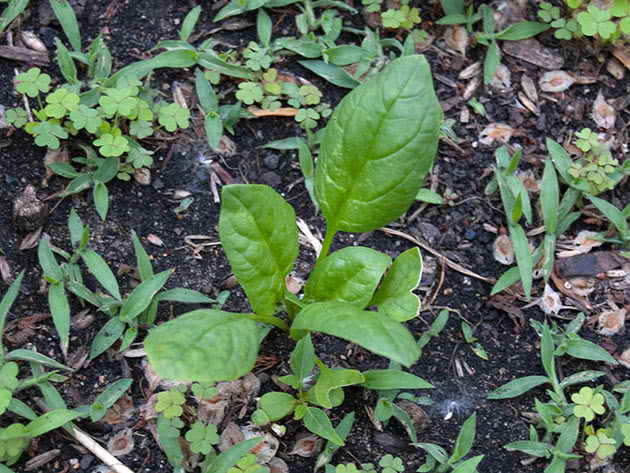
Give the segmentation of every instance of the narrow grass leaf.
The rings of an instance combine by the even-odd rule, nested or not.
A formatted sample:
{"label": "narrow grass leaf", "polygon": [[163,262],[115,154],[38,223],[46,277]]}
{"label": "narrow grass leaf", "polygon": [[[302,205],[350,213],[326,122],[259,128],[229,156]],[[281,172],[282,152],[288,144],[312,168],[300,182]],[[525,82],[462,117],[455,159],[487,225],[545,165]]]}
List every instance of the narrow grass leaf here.
{"label": "narrow grass leaf", "polygon": [[70,323],[70,309],[63,283],[59,282],[55,282],[49,285],[48,297],[49,305],[55,328],[59,335],[62,345],[67,348],[68,342]]}
{"label": "narrow grass leaf", "polygon": [[630,233],[626,219],[623,213],[613,205],[606,201],[586,193],[587,197],[614,226],[619,233],[621,237],[625,239],[630,237]]}
{"label": "narrow grass leaf", "polygon": [[546,457],[549,453],[553,446],[543,442],[533,441],[517,441],[510,443],[506,444],[503,448],[510,451],[519,451],[526,454],[538,457]]}
{"label": "narrow grass leaf", "polygon": [[50,5],[74,51],[81,53],[82,49],[81,44],[81,37],[77,20],[74,10],[67,0],[50,0]]}
{"label": "narrow grass leaf", "polygon": [[498,40],[502,40],[517,41],[533,37],[547,30],[550,26],[547,24],[539,22],[523,21],[514,24],[493,36]]}
{"label": "narrow grass leaf", "polygon": [[132,239],[136,256],[138,269],[142,281],[146,280],[153,276],[153,271],[151,262],[150,258],[147,253],[140,241],[135,231],[132,230]]}
{"label": "narrow grass leaf", "polygon": [[408,413],[404,410],[391,402],[392,414],[395,418],[399,420],[404,427],[412,443],[413,442],[417,442],[417,435],[414,424]]}
{"label": "narrow grass leaf", "polygon": [[418,442],[411,444],[416,447],[419,447],[423,449],[432,456],[436,461],[442,465],[446,464],[448,460],[448,455],[446,451],[441,447],[435,444]]}
{"label": "narrow grass leaf", "polygon": [[369,389],[383,390],[396,389],[426,389],[435,387],[423,379],[411,373],[398,370],[389,370],[370,370],[363,373],[365,380],[361,385]]}
{"label": "narrow grass leaf", "polygon": [[477,473],[477,467],[481,461],[484,457],[484,455],[478,455],[467,460],[463,462],[453,469],[452,473]]}
{"label": "narrow grass leaf", "polygon": [[134,380],[130,378],[124,378],[116,381],[108,386],[101,394],[97,396],[92,406],[98,404],[101,408],[93,409],[91,413],[91,418],[92,422],[96,422],[102,418],[105,414],[106,410],[113,406],[124,393],[128,390]]}
{"label": "narrow grass leaf", "polygon": [[573,357],[583,359],[595,361],[601,361],[615,365],[618,363],[607,350],[596,344],[587,340],[581,339],[572,339],[567,340],[566,344],[567,346],[567,353]]}
{"label": "narrow grass leaf", "polygon": [[31,437],[36,437],[60,427],[74,419],[79,417],[79,413],[65,409],[55,409],[40,416],[26,425],[26,427]]}
{"label": "narrow grass leaf", "polygon": [[197,96],[202,109],[207,113],[211,111],[216,111],[218,108],[218,101],[212,86],[201,70],[198,67],[195,71],[195,87]]}
{"label": "narrow grass leaf", "polygon": [[486,398],[491,400],[504,399],[517,397],[526,392],[540,385],[551,382],[549,378],[545,376],[528,376],[526,377],[518,378],[503,385],[491,392]]}
{"label": "narrow grass leaf", "polygon": [[550,330],[546,322],[543,324],[543,332],[541,340],[541,360],[545,371],[550,380],[556,380],[554,353],[554,344]]}
{"label": "narrow grass leaf", "polygon": [[570,385],[576,384],[587,383],[605,375],[605,372],[602,371],[590,370],[580,372],[576,373],[565,378],[560,383],[560,387],[563,388]]}
{"label": "narrow grass leaf", "polygon": [[532,256],[530,252],[527,237],[522,227],[518,225],[513,224],[508,226],[509,232],[513,243],[514,251],[521,280],[525,296],[529,299],[531,292],[533,276],[532,275],[533,267]]}
{"label": "narrow grass leaf", "polygon": [[16,349],[8,353],[4,358],[5,361],[16,361],[18,360],[22,361],[33,362],[56,369],[66,370],[70,370],[72,369],[42,354],[32,350],[22,349]]}
{"label": "narrow grass leaf", "polygon": [[226,473],[232,467],[246,454],[264,438],[262,437],[255,437],[236,444],[220,454],[211,461],[204,473]]}
{"label": "narrow grass leaf", "polygon": [[556,173],[552,161],[548,159],[545,162],[545,166],[541,183],[541,204],[545,229],[547,234],[555,234],[559,215],[558,209],[559,207],[559,188]]}
{"label": "narrow grass leaf", "polygon": [[271,40],[273,24],[269,16],[263,8],[259,8],[257,16],[257,33],[261,44],[265,47],[269,47]]}
{"label": "narrow grass leaf", "polygon": [[161,292],[156,297],[157,300],[162,301],[173,301],[185,303],[212,303],[216,302],[214,299],[210,298],[198,291],[184,288],[176,288]]}
{"label": "narrow grass leaf", "polygon": [[121,308],[119,315],[122,322],[129,322],[147,308],[156,294],[166,282],[171,274],[171,270],[166,270],[151,277],[144,281],[133,290]]}
{"label": "narrow grass leaf", "polygon": [[93,275],[98,281],[115,299],[120,300],[122,299],[120,293],[118,283],[115,276],[103,258],[94,251],[90,249],[86,249],[81,252],[81,258]]}
{"label": "narrow grass leaf", "polygon": [[335,430],[330,420],[324,411],[316,407],[308,407],[304,416],[304,423],[308,430],[323,438],[324,438],[336,444],[342,446],[346,444],[344,442]]}
{"label": "narrow grass leaf", "polygon": [[[4,329],[6,318],[12,305],[17,297],[21,284],[24,274],[24,270],[19,273],[19,274],[0,301],[0,335]],[[0,353],[4,353],[1,351],[2,347],[2,342],[0,336]]]}
{"label": "narrow grass leaf", "polygon": [[106,220],[108,209],[108,201],[109,195],[108,190],[104,183],[99,181],[95,181],[94,184],[93,195],[95,207],[102,221]]}
{"label": "narrow grass leaf", "polygon": [[43,270],[45,275],[56,281],[60,281],[64,278],[64,274],[56,260],[51,248],[50,242],[48,238],[41,238],[38,248],[38,257],[39,263]]}
{"label": "narrow grass leaf", "polygon": [[90,353],[90,359],[93,359],[105,351],[110,347],[122,336],[126,326],[126,324],[121,321],[119,317],[114,317],[107,322],[96,335],[92,343]]}
{"label": "narrow grass leaf", "polygon": [[503,274],[495,284],[491,291],[491,295],[496,294],[506,289],[520,280],[520,269],[516,266],[511,268],[505,272]]}
{"label": "narrow grass leaf", "polygon": [[[64,44],[57,38],[55,38],[56,45],[57,49],[57,55],[56,55],[60,70],[64,78],[68,83],[73,85],[78,84],[77,73],[76,67],[72,58],[70,54]],[[51,0],[52,3],[57,0]]]}
{"label": "narrow grass leaf", "polygon": [[10,0],[9,4],[4,9],[0,18],[0,32],[4,31],[9,24],[19,15],[25,10],[28,5],[30,0]]}
{"label": "narrow grass leaf", "polygon": [[492,80],[497,71],[500,64],[501,54],[499,47],[496,40],[492,40],[488,48],[484,62],[483,69],[483,79],[484,85],[488,85]]}
{"label": "narrow grass leaf", "polygon": [[185,17],[183,21],[181,29],[179,35],[181,41],[187,41],[195,27],[199,18],[201,11],[201,6],[199,5],[189,11]]}

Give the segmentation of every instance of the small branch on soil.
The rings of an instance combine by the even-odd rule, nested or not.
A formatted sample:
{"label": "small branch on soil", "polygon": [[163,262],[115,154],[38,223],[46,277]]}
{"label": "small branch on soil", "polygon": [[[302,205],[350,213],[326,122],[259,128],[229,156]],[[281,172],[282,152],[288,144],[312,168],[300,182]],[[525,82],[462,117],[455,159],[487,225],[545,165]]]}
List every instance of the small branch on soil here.
{"label": "small branch on soil", "polygon": [[86,433],[75,427],[74,430],[75,439],[113,470],[114,473],[135,473],[123,464],[107,450],[100,445]]}
{"label": "small branch on soil", "polygon": [[479,275],[456,263],[450,260],[443,255],[426,244],[406,233],[386,227],[383,227],[379,229],[387,234],[401,237],[408,240],[437,257],[443,260],[448,267],[463,274],[483,281],[492,284],[493,284],[497,281],[492,278],[487,278]]}

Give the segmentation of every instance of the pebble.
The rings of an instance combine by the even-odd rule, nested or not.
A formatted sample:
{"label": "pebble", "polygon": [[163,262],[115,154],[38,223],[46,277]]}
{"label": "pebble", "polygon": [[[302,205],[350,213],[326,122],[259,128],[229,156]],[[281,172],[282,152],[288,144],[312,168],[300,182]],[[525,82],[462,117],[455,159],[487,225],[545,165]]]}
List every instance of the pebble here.
{"label": "pebble", "polygon": [[270,153],[264,158],[264,163],[267,168],[273,170],[277,169],[278,168],[279,158],[276,154]]}
{"label": "pebble", "polygon": [[86,454],[81,459],[79,464],[81,469],[86,470],[88,469],[95,459],[96,458],[92,455]]}

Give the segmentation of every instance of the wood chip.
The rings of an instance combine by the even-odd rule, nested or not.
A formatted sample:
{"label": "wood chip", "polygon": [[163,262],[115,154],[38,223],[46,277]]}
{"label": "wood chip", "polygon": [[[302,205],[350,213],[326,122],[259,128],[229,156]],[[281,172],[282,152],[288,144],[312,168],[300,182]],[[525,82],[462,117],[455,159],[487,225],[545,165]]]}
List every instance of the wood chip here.
{"label": "wood chip", "polygon": [[593,106],[592,118],[599,127],[607,130],[613,128],[615,124],[616,114],[614,108],[606,102],[600,89]]}
{"label": "wood chip", "polygon": [[504,41],[502,45],[502,49],[504,53],[533,64],[545,69],[551,70],[563,68],[564,60],[560,54],[553,50],[544,47],[535,39],[527,39],[518,41]]}
{"label": "wood chip", "polygon": [[0,256],[0,276],[5,283],[9,284],[9,282],[13,279],[12,274],[12,272],[8,263],[5,257],[4,256]]}
{"label": "wood chip", "polygon": [[561,70],[555,70],[543,74],[539,81],[539,85],[542,91],[547,92],[553,92],[553,93],[565,91],[575,83],[576,79],[575,75]]}
{"label": "wood chip", "polygon": [[4,46],[0,46],[0,57],[7,59],[24,62],[29,64],[44,65],[48,65],[50,61],[47,53],[33,50],[28,48],[2,45]]}
{"label": "wood chip", "polygon": [[467,31],[465,27],[459,25],[457,26],[449,27],[445,32],[443,37],[447,46],[461,54],[464,57],[466,57],[466,51],[469,41],[469,36]]}
{"label": "wood chip", "polygon": [[630,46],[616,46],[612,52],[613,56],[623,64],[626,68],[630,69]]}
{"label": "wood chip", "polygon": [[491,146],[497,143],[507,143],[512,136],[514,131],[513,128],[506,124],[500,123],[494,123],[489,125],[481,131],[479,141],[482,145]]}
{"label": "wood chip", "polygon": [[297,115],[298,109],[291,107],[280,107],[273,111],[266,109],[260,109],[259,107],[251,106],[247,110],[251,113],[257,118],[272,116],[293,117]]}
{"label": "wood chip", "polygon": [[156,246],[161,247],[165,246],[161,238],[154,234],[150,233],[146,237],[148,241],[152,244]]}

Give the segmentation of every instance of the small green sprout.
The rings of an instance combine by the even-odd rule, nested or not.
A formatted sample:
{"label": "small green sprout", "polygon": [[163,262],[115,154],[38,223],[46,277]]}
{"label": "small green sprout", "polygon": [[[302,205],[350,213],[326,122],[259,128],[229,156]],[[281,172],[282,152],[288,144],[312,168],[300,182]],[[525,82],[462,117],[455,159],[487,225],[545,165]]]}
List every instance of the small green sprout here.
{"label": "small green sprout", "polygon": [[376,12],[380,12],[381,10],[381,5],[383,0],[362,0],[362,4],[366,6],[366,11],[371,13]]}
{"label": "small green sprout", "polygon": [[390,454],[386,454],[379,462],[379,466],[383,467],[382,473],[399,473],[404,471],[404,467],[401,458],[397,457],[394,457]]}
{"label": "small green sprout", "polygon": [[317,120],[321,117],[319,113],[314,109],[310,108],[301,108],[296,115],[295,119],[300,125],[304,129],[311,129],[317,127]]}
{"label": "small green sprout", "polygon": [[282,82],[277,80],[277,71],[274,67],[262,74],[263,84],[265,91],[273,95],[280,95],[282,92]]}
{"label": "small green sprout", "polygon": [[217,426],[213,424],[209,424],[207,425],[200,421],[196,421],[191,427],[190,430],[186,433],[185,438],[190,444],[190,448],[193,453],[200,453],[207,455],[213,450],[213,446],[219,443],[219,437],[217,433]]}
{"label": "small green sprout", "polygon": [[603,394],[598,393],[594,394],[592,388],[585,386],[580,389],[578,393],[573,393],[571,396],[571,400],[576,404],[573,409],[573,414],[577,417],[584,418],[587,423],[593,420],[596,414],[603,414],[605,411]]}
{"label": "small green sprout", "polygon": [[34,67],[23,73],[18,74],[16,88],[17,92],[24,94],[32,98],[37,97],[40,92],[47,93],[50,89],[51,77],[47,74],[42,74],[40,68]]}
{"label": "small green sprout", "polygon": [[382,22],[385,28],[397,29],[401,28],[409,30],[414,29],[414,24],[418,24],[422,21],[417,8],[411,8],[407,5],[403,5],[397,10],[391,8],[381,14]]}
{"label": "small green sprout", "polygon": [[615,440],[609,437],[609,432],[605,429],[599,429],[595,435],[589,435],[586,440],[584,450],[589,453],[596,454],[599,459],[603,459],[610,456],[614,455],[617,449]]}
{"label": "small green sprout", "polygon": [[168,391],[160,392],[158,395],[158,400],[155,407],[156,411],[162,413],[166,419],[170,419],[181,416],[183,414],[183,410],[182,406],[185,402],[185,396],[178,388],[173,387]]}
{"label": "small green sprout", "polygon": [[597,133],[593,131],[589,128],[583,128],[583,129],[575,133],[577,138],[576,145],[581,151],[587,152],[591,150],[600,147],[599,139]]}
{"label": "small green sprout", "polygon": [[581,27],[582,33],[586,36],[593,36],[598,35],[603,39],[608,40],[615,32],[617,28],[616,24],[611,21],[611,13],[607,10],[601,10],[593,5],[588,5],[587,10],[578,13],[577,20]]}
{"label": "small green sprout", "polygon": [[305,105],[316,105],[320,103],[320,100],[323,94],[316,86],[312,85],[305,85],[300,87],[299,91],[300,95],[304,98]]}
{"label": "small green sprout", "polygon": [[135,120],[130,122],[129,133],[139,139],[143,139],[152,135],[154,131],[153,128],[152,123],[144,120]]}

